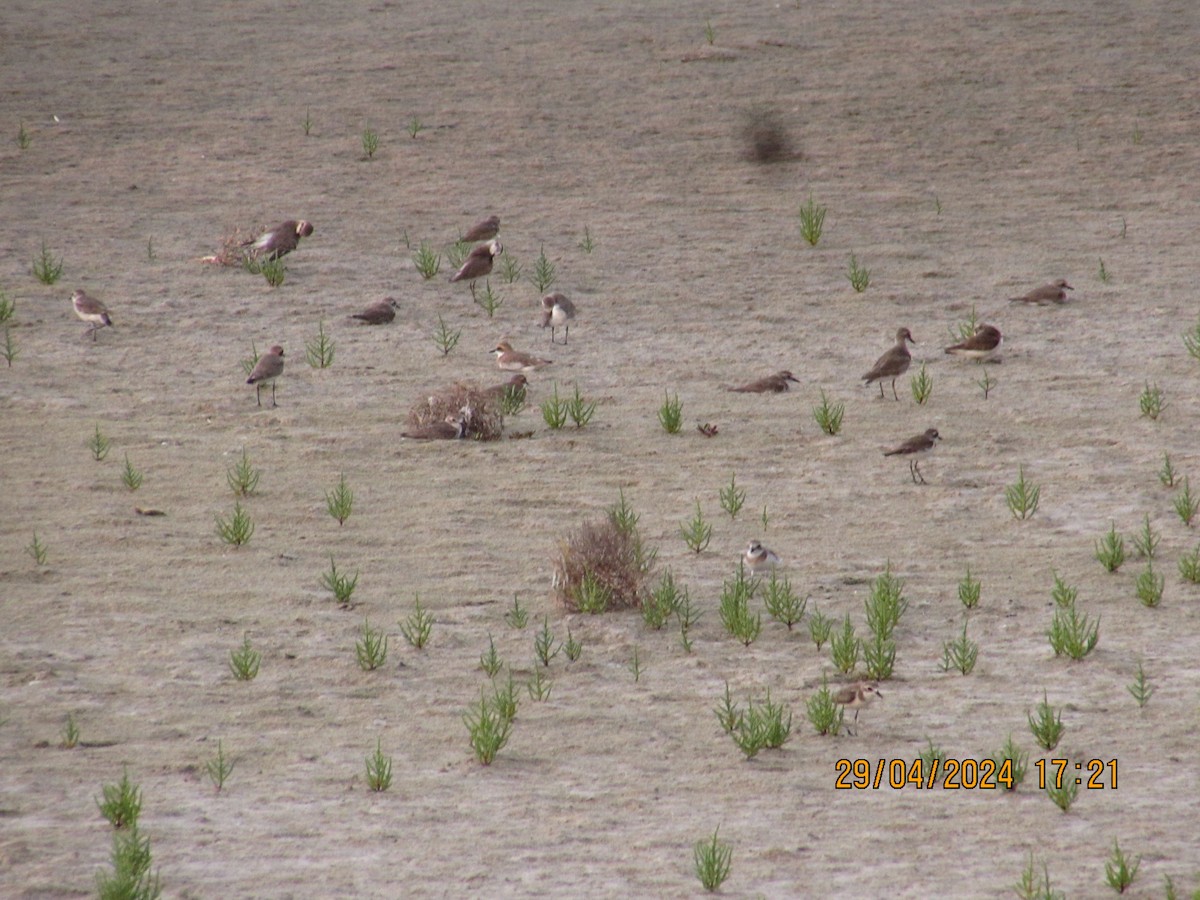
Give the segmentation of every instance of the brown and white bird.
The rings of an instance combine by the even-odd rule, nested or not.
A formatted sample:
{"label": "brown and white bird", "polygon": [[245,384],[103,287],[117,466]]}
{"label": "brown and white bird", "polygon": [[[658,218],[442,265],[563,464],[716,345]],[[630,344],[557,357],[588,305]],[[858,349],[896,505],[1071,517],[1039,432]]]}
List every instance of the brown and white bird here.
{"label": "brown and white bird", "polygon": [[498,216],[494,215],[477,223],[460,238],[460,242],[467,243],[493,240],[498,234],[500,229],[500,220]]}
{"label": "brown and white bird", "polygon": [[883,388],[883,381],[890,378],[895,399],[899,400],[895,388],[895,382],[898,377],[906,372],[911,362],[911,355],[908,349],[906,342],[916,343],[908,329],[903,327],[896,331],[896,345],[879,357],[870,371],[862,377],[867,385],[878,380],[882,399],[884,397]]}
{"label": "brown and white bird", "polygon": [[449,440],[462,439],[466,432],[466,418],[461,412],[458,416],[447,415],[444,421],[432,423],[402,433],[400,437],[418,440]]}
{"label": "brown and white bird", "polygon": [[551,327],[552,335],[552,343],[555,343],[555,332],[557,327],[563,327],[565,331],[564,340],[564,346],[569,340],[569,322],[575,318],[576,312],[575,306],[565,295],[559,292],[543,295],[541,302],[542,307],[541,322],[541,328]]}
{"label": "brown and white bird", "polygon": [[924,432],[905,441],[896,448],[884,452],[885,456],[903,455],[908,458],[910,474],[914,483],[926,483],[919,470],[919,457],[932,451],[940,437],[936,428],[929,428]]}
{"label": "brown and white bird", "polygon": [[473,282],[479,278],[488,275],[492,270],[495,256],[503,252],[503,248],[499,241],[493,239],[486,243],[475,246],[470,252],[460,268],[449,280],[451,283],[466,280]]}
{"label": "brown and white bird", "polygon": [[1039,304],[1054,303],[1064,303],[1068,299],[1066,291],[1074,289],[1066,280],[1060,278],[1049,284],[1044,285],[1034,289],[1022,296],[1009,298],[1011,302],[1019,302]]}
{"label": "brown and white bird", "polygon": [[529,373],[551,364],[552,360],[537,357],[514,350],[507,341],[501,341],[492,352],[496,355],[498,368],[507,371]]}
{"label": "brown and white bird", "polygon": [[394,320],[398,303],[394,298],[389,297],[370,303],[362,312],[353,314],[352,318],[358,319],[369,325],[380,325],[389,323]]}
{"label": "brown and white bird", "polygon": [[82,320],[90,324],[90,329],[83,334],[90,334],[96,342],[96,332],[99,328],[113,325],[108,309],[104,303],[90,296],[82,289],[76,289],[73,293],[71,299],[75,313]]}
{"label": "brown and white bird", "polygon": [[261,407],[261,390],[263,386],[270,385],[272,392],[272,405],[277,406],[275,397],[276,379],[282,374],[284,367],[284,349],[278,345],[274,345],[256,363],[247,380],[247,384],[252,384],[256,386],[256,399]]}
{"label": "brown and white bird", "polygon": [[304,220],[288,220],[264,233],[257,238],[246,242],[242,245],[249,247],[249,255],[258,259],[277,259],[297,249],[300,239],[314,233],[312,224]]}
{"label": "brown and white bird", "polygon": [[999,329],[987,324],[980,324],[973,335],[965,340],[955,345],[945,348],[944,353],[983,361],[995,356],[1003,341],[1003,337]]}
{"label": "brown and white bird", "polygon": [[750,393],[779,393],[788,391],[790,387],[789,382],[800,383],[790,371],[783,370],[772,375],[767,376],[738,387],[729,387],[728,391]]}
{"label": "brown and white bird", "polygon": [[870,705],[875,699],[883,696],[878,690],[875,684],[868,682],[859,682],[845,687],[836,692],[833,697],[834,702],[848,709],[854,709],[855,713],[853,722],[856,726],[859,710]]}
{"label": "brown and white bird", "polygon": [[757,540],[751,540],[743,554],[742,559],[747,568],[756,573],[760,571],[778,566],[781,562],[780,557]]}

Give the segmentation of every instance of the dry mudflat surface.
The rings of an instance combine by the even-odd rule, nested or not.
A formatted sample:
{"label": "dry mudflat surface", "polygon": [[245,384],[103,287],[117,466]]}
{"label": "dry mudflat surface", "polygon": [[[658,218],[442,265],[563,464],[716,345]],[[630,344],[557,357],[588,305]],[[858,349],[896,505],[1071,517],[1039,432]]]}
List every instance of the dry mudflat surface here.
{"label": "dry mudflat surface", "polygon": [[[145,794],[142,820],[167,897],[696,896],[691,846],[717,829],[734,850],[726,897],[994,897],[1006,895],[1031,857],[1069,897],[1101,897],[1112,842],[1141,860],[1133,896],[1200,887],[1196,753],[1200,588],[1180,580],[1176,562],[1198,544],[1155,475],[1165,455],[1200,487],[1199,370],[1180,337],[1196,323],[1198,9],[1188,2],[928,3],[513,3],[487,9],[439,3],[7,3],[0,12],[0,286],[17,305],[10,333],[19,354],[0,374],[0,896],[34,898],[89,896],[112,841],[93,799],[126,769]],[[770,621],[749,648],[725,634],[716,608],[722,585],[748,539],[763,538],[813,609],[866,631],[863,600],[888,563],[906,586],[894,674],[854,736],[817,737],[803,712],[824,674],[840,683],[828,650]],[[636,614],[568,615],[554,604],[550,581],[556,543],[623,493],[641,516],[641,533],[703,612],[686,653],[674,628],[651,632]],[[1083,789],[1065,814],[1028,778],[1016,791],[834,789],[837,759],[912,760],[931,741],[956,759],[988,757],[1010,736],[1035,758],[1119,761],[1118,789]],[[502,242],[528,273],[542,247],[580,311],[567,346],[549,346],[531,281],[491,282],[504,303],[490,319],[463,285],[419,278],[406,242],[440,247],[492,211],[503,217]],[[532,379],[531,407],[507,423],[526,440],[420,444],[399,439],[408,409],[441,385],[500,381],[489,352],[501,337],[555,360]],[[534,629],[583,641],[580,661],[553,660],[549,700],[523,699],[509,743],[489,768],[474,761],[461,716],[488,683],[477,662],[490,637],[519,683],[531,676]],[[230,230],[289,218],[315,223],[277,290],[246,272],[200,264]],[[793,736],[782,748],[746,762],[712,714],[727,684],[738,702],[770,696],[793,710]],[[1092,557],[1109,525],[1131,535],[1147,518],[1160,537],[1161,606],[1149,610],[1134,598],[1135,558],[1111,576]],[[1054,657],[1047,641],[1054,572],[1078,588],[1078,608],[1101,625],[1098,647],[1080,663]],[[899,403],[857,382],[904,325],[935,386],[922,407],[901,378]],[[258,529],[240,550],[219,541],[214,521],[234,508],[224,474],[244,447],[263,478],[246,505]],[[801,157],[763,166],[744,158],[743,115],[760,103],[776,108]],[[971,676],[941,671],[942,646],[965,622],[955,588],[968,567],[983,589],[967,630],[981,648]],[[1003,363],[980,366],[941,353],[972,309],[1006,334]],[[287,349],[278,408],[256,406],[239,361],[277,342]],[[550,432],[535,407],[557,385],[599,401],[589,427]],[[919,486],[884,449],[931,426],[944,437]],[[1062,712],[1066,736],[1051,755],[1036,749],[1025,716],[1044,696]],[[67,300],[80,285],[109,304],[116,326],[87,339]],[[392,636],[385,668],[360,672],[353,648],[365,618]],[[353,609],[340,609],[318,582],[330,559],[361,574]],[[1016,522],[1003,499],[1019,469],[1043,490],[1036,515]],[[786,367],[800,380],[787,395],[746,396],[724,388]],[[1028,307],[1006,299],[1059,276],[1076,288],[1064,306]],[[425,650],[409,648],[398,631],[418,597],[437,619]],[[246,634],[264,656],[257,680],[235,683],[226,662]],[[391,791],[368,791],[363,761],[378,743],[395,761]],[[810,195],[829,210],[819,245],[800,241],[796,210]],[[391,326],[360,328],[346,315],[385,295],[400,302]],[[343,473],[357,500],[344,527],[326,515],[324,495]],[[825,437],[810,415],[822,392],[846,408],[842,433]],[[321,321],[337,347],[332,368],[310,369],[303,356]],[[698,504],[715,531],[699,556],[678,535]],[[687,427],[671,437],[655,421],[665,391],[680,396]],[[220,794],[203,773],[219,742],[238,764]],[[734,473],[748,500],[736,521],[721,512],[717,492]],[[52,287],[29,274],[43,243],[65,267]],[[462,338],[444,359],[430,338],[441,316]],[[1127,691],[1140,661],[1155,693],[1141,710]],[[1157,422],[1138,415],[1147,382],[1168,399]],[[859,295],[845,277],[851,252],[871,273]],[[98,425],[113,449],[96,463],[84,443]],[[119,479],[126,455],[145,477],[135,495]],[[515,596],[531,615],[524,631],[504,623]],[[80,747],[58,747],[69,714],[80,727]],[[35,531],[49,552],[40,567],[25,552]],[[380,135],[374,159],[362,160],[362,129]]]}

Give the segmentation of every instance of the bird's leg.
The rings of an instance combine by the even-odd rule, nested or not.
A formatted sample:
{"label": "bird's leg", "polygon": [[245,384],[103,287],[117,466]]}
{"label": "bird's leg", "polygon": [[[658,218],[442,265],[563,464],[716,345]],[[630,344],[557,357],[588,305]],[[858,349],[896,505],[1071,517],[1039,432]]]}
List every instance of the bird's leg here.
{"label": "bird's leg", "polygon": [[896,384],[896,380],[894,377],[892,380],[892,386],[895,400],[898,401],[898,395],[896,391],[895,382]]}
{"label": "bird's leg", "polygon": [[256,384],[256,400],[259,407],[261,407],[261,385]]}
{"label": "bird's leg", "polygon": [[565,328],[564,342],[564,346],[569,343],[569,325],[566,325]]}
{"label": "bird's leg", "polygon": [[272,380],[272,406],[277,408],[277,404],[275,396],[276,388],[276,383]]}
{"label": "bird's leg", "polygon": [[882,383],[881,379],[878,383],[878,387],[879,385],[881,399],[885,398],[883,386],[882,388]]}

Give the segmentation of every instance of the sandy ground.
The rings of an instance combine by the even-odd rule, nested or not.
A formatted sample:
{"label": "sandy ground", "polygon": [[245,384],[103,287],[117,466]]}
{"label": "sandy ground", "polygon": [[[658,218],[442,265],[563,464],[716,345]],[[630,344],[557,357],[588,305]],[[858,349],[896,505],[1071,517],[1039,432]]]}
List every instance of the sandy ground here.
{"label": "sandy ground", "polygon": [[[1101,897],[1112,841],[1142,860],[1133,896],[1200,887],[1195,805],[1200,589],[1179,579],[1175,563],[1198,543],[1155,476],[1164,452],[1199,484],[1197,366],[1179,336],[1195,322],[1197,8],[1185,2],[890,4],[513,3],[485,8],[433,3],[11,3],[0,9],[0,286],[15,303],[13,366],[0,368],[0,895],[33,898],[87,896],[112,842],[93,799],[126,768],[145,793],[142,820],[167,897],[695,896],[691,846],[717,828],[734,849],[727,897],[994,897],[1008,894],[1030,855],[1070,897]],[[811,607],[865,629],[863,599],[888,561],[907,586],[894,675],[853,736],[818,737],[804,719],[805,701],[834,666],[804,635],[770,622],[749,649],[724,634],[716,608],[723,580],[752,536],[774,548]],[[703,611],[689,655],[673,629],[650,632],[636,614],[566,615],[552,601],[550,578],[556,541],[625,493],[645,535]],[[557,384],[600,400],[593,425],[553,433],[532,407],[508,423],[530,440],[434,445],[400,441],[407,409],[441,384],[500,381],[488,351],[503,337],[555,360],[532,380],[535,404]],[[1009,734],[1035,757],[1119,760],[1119,789],[1084,790],[1065,815],[1029,780],[1015,792],[834,789],[838,758],[911,759],[931,740],[956,759],[991,755]],[[528,270],[542,247],[580,311],[567,346],[549,346],[531,282],[493,283],[504,304],[490,320],[462,285],[420,280],[404,241],[442,245],[492,211],[502,216],[504,247]],[[543,621],[585,644],[578,663],[552,662],[550,699],[522,702],[510,742],[490,768],[474,762],[461,716],[488,681],[477,663],[490,635],[518,681],[530,676],[534,628]],[[231,229],[288,218],[316,224],[275,291],[249,273],[199,264]],[[712,715],[727,681],[737,700],[770,694],[796,715],[787,745],[747,763]],[[1109,576],[1091,556],[1109,524],[1132,534],[1146,515],[1161,537],[1162,607],[1146,610],[1133,597],[1138,560]],[[929,403],[883,400],[855,380],[907,325],[935,383]],[[1101,620],[1099,648],[1081,663],[1054,658],[1046,639],[1055,571],[1078,587],[1081,610]],[[244,447],[263,472],[249,545],[227,548],[213,526],[234,507],[224,472]],[[940,352],[972,307],[1007,336],[989,399],[976,384],[984,369]],[[766,166],[743,159],[742,116],[759,102],[777,108],[803,158]],[[956,586],[968,564],[984,590],[968,629],[982,650],[970,677],[940,671],[941,646],[963,627]],[[278,408],[257,408],[239,364],[252,346],[287,348]],[[919,487],[884,449],[933,425],[944,438]],[[1067,734],[1054,754],[1037,754],[1025,717],[1044,694],[1062,710]],[[80,285],[109,304],[116,325],[87,340],[67,298]],[[385,669],[360,672],[352,649],[365,617],[393,637]],[[361,573],[353,610],[339,609],[317,582],[330,559]],[[1020,468],[1043,489],[1038,514],[1017,523],[1002,496]],[[1010,306],[1005,299],[1060,276],[1077,289],[1063,307]],[[801,381],[785,396],[743,396],[722,389],[786,367]],[[429,646],[417,652],[398,633],[417,596],[437,618]],[[376,795],[364,785],[364,759],[378,741],[395,762],[393,789]],[[245,633],[264,656],[258,679],[235,683],[226,661]],[[799,240],[796,210],[810,195],[830,210],[819,246]],[[359,328],[346,315],[389,294],[401,304],[392,326]],[[694,556],[678,535],[698,502],[715,529],[710,548]],[[844,431],[827,438],[810,416],[822,390],[846,406]],[[340,472],[357,495],[353,516],[340,528],[323,505]],[[334,366],[318,372],[303,361],[321,320],[337,344]],[[666,436],[654,415],[667,390],[684,402],[685,433]],[[47,288],[29,274],[42,243],[64,261],[63,280]],[[219,740],[238,765],[221,794],[203,774]],[[749,498],[735,522],[721,513],[717,493],[734,472]],[[1169,402],[1158,422],[1139,417],[1138,395],[1151,381]],[[1127,692],[1140,660],[1156,693],[1141,711]],[[844,277],[851,252],[871,271],[871,287],[856,295]],[[430,339],[439,315],[462,336],[446,359]],[[97,464],[84,444],[98,425],[113,447]],[[504,624],[515,595],[532,614],[525,631]],[[146,480],[134,495],[119,480],[126,454]],[[58,747],[68,714],[80,725],[81,747]],[[35,531],[49,552],[41,568],[24,551]],[[380,135],[375,159],[361,160],[364,127]]]}

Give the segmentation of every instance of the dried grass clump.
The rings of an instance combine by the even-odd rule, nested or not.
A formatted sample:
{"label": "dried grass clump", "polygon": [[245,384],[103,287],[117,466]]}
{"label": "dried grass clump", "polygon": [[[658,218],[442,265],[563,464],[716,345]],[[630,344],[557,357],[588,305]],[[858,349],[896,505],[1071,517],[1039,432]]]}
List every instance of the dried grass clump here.
{"label": "dried grass clump", "polygon": [[569,611],[576,612],[588,606],[584,596],[586,580],[606,594],[607,602],[603,610],[584,609],[593,612],[640,607],[648,590],[647,584],[654,562],[655,552],[645,550],[636,526],[637,519],[622,499],[619,505],[609,510],[603,520],[584,522],[580,529],[559,543],[559,554],[555,564],[554,586],[558,602]]}
{"label": "dried grass clump", "polygon": [[770,106],[757,106],[752,108],[745,114],[742,135],[745,146],[745,157],[753,162],[770,163],[799,158],[800,154],[793,149],[788,131],[779,113]]}
{"label": "dried grass clump", "polygon": [[411,408],[407,417],[407,424],[410,429],[417,429],[445,421],[447,416],[456,417],[463,411],[467,411],[465,439],[485,441],[497,440],[502,436],[503,420],[500,409],[500,399],[497,394],[477,386],[463,383],[456,383],[432,393]]}
{"label": "dried grass clump", "polygon": [[234,227],[222,238],[220,248],[214,255],[203,257],[202,261],[223,266],[233,266],[240,267],[244,265],[247,257],[246,244],[257,239],[266,229],[261,226],[244,232],[240,227]]}

